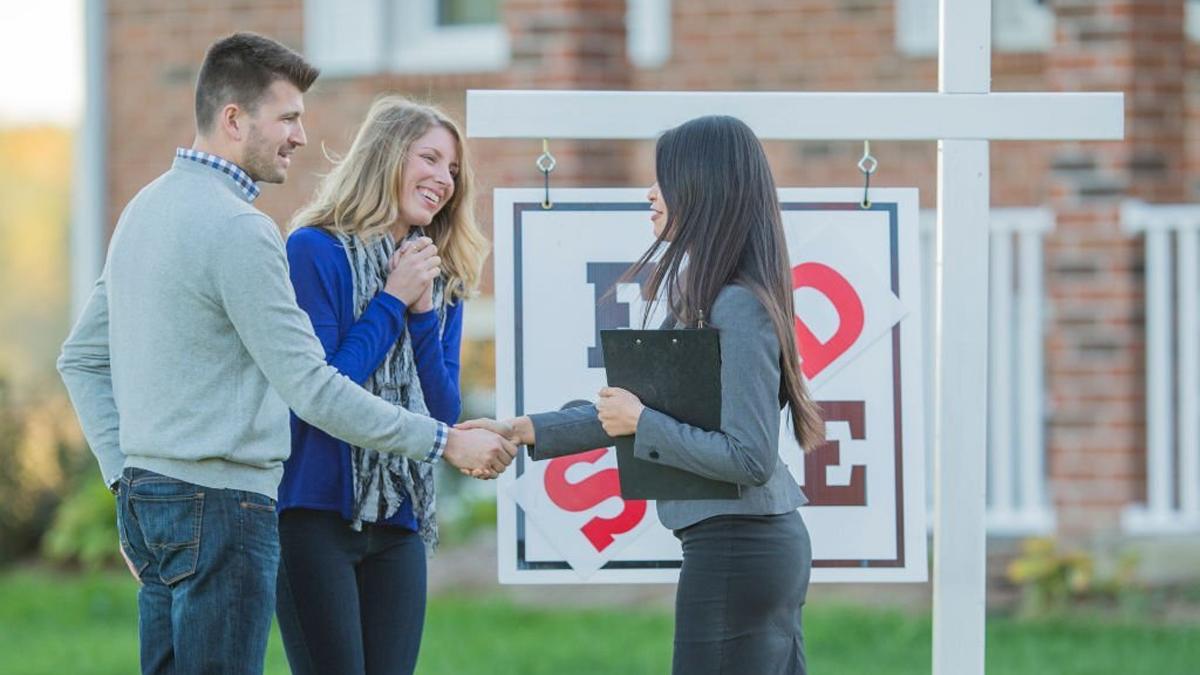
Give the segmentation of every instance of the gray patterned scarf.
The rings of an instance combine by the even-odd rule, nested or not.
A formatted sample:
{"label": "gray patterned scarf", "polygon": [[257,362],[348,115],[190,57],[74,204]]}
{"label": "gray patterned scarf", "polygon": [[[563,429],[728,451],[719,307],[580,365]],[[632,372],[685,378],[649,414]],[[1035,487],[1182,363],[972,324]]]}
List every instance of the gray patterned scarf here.
{"label": "gray patterned scarf", "polygon": [[[363,522],[378,522],[394,516],[405,497],[409,499],[418,522],[419,534],[431,554],[438,544],[435,484],[432,464],[425,462],[418,462],[393,453],[385,453],[352,445],[353,493],[352,527],[360,531]],[[429,415],[417,371],[410,335],[406,327],[399,339],[389,350],[382,364],[364,383],[364,388],[383,399],[418,414]],[[374,297],[383,290],[389,271],[388,262],[396,246],[390,236],[381,237],[377,242],[365,243],[358,237],[335,233],[346,253],[352,274],[354,303],[354,315],[356,322]],[[445,281],[439,277],[433,281],[432,300],[438,314],[438,340],[444,330],[445,308],[443,302]],[[418,228],[413,228],[405,241],[421,236]]]}

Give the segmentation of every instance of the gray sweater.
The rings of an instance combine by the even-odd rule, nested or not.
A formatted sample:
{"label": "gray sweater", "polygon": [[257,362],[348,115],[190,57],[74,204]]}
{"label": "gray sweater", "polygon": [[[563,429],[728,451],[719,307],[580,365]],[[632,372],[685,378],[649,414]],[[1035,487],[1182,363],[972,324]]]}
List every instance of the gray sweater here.
{"label": "gray sweater", "polygon": [[[742,485],[740,498],[727,500],[662,500],[656,503],[661,524],[675,531],[716,515],[740,514],[773,515],[791,512],[808,501],[778,454],[780,419],[780,347],[771,319],[751,290],[731,284],[720,291],[711,310],[711,323],[719,330],[721,349],[721,425],[717,431],[706,431],[678,421],[659,411],[646,408],[638,421],[633,454],[641,460],[665,464],[710,478]],[[613,439],[603,432],[594,406],[581,406],[554,412],[530,415],[537,443],[530,451],[534,459],[544,459],[613,444]]]}
{"label": "gray sweater", "polygon": [[231,178],[212,168],[178,157],[170,170],[141,190],[127,205],[118,222],[103,272],[63,349],[57,365],[107,485],[118,480],[124,467],[138,467],[204,486],[252,491],[274,497],[290,447],[289,407],[303,420],[351,443],[426,461],[434,445],[440,423],[377,399],[329,365],[307,315],[298,307],[290,281],[282,238],[273,220],[253,207]]}

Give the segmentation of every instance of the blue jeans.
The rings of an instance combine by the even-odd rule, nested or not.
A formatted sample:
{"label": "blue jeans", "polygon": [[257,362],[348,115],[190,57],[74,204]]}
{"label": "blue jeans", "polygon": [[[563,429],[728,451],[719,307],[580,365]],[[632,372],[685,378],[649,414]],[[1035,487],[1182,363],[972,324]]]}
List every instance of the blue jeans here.
{"label": "blue jeans", "polygon": [[141,667],[144,674],[177,673],[262,674],[272,614],[279,557],[278,528],[274,500],[257,493],[203,487],[144,470],[126,468],[118,492],[118,528],[122,545],[142,584],[138,594]]}

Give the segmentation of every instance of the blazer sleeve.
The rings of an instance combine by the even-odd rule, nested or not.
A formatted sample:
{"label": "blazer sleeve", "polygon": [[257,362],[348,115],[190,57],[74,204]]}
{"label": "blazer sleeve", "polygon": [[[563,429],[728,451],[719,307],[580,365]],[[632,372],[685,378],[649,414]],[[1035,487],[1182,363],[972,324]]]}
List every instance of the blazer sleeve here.
{"label": "blazer sleeve", "polygon": [[597,413],[594,403],[567,408],[557,411],[529,415],[535,434],[536,444],[529,447],[529,453],[532,459],[537,460],[547,459],[612,446],[616,440],[605,433],[598,419]]}
{"label": "blazer sleeve", "polygon": [[770,479],[778,463],[780,358],[779,343],[768,313],[751,291],[739,286],[728,286],[719,294],[712,311],[712,322],[720,330],[721,350],[721,423],[718,431],[706,431],[678,421],[662,412],[646,408],[639,419],[635,436],[634,455],[643,460],[664,464],[716,480],[755,486],[763,485]]}

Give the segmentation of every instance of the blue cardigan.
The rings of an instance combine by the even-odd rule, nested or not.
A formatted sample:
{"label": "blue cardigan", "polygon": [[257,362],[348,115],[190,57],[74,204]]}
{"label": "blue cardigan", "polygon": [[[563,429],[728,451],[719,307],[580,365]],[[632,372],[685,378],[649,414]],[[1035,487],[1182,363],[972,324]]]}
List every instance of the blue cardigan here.
{"label": "blue cardigan", "polygon": [[[439,342],[437,312],[410,313],[402,301],[381,291],[370,303],[357,322],[354,318],[353,285],[349,264],[339,240],[319,228],[302,228],[290,234],[286,246],[291,278],[298,304],[309,316],[330,365],[360,385],[381,365],[389,349],[399,338],[408,322],[421,387],[431,416],[450,425],[456,422],[461,412],[459,385],[462,301],[447,307],[442,338]],[[291,454],[284,464],[284,472],[278,493],[278,511],[299,508],[338,512],[349,521],[352,516],[353,486],[350,446],[291,414]],[[382,523],[417,530],[417,521],[407,499],[395,515]]]}

